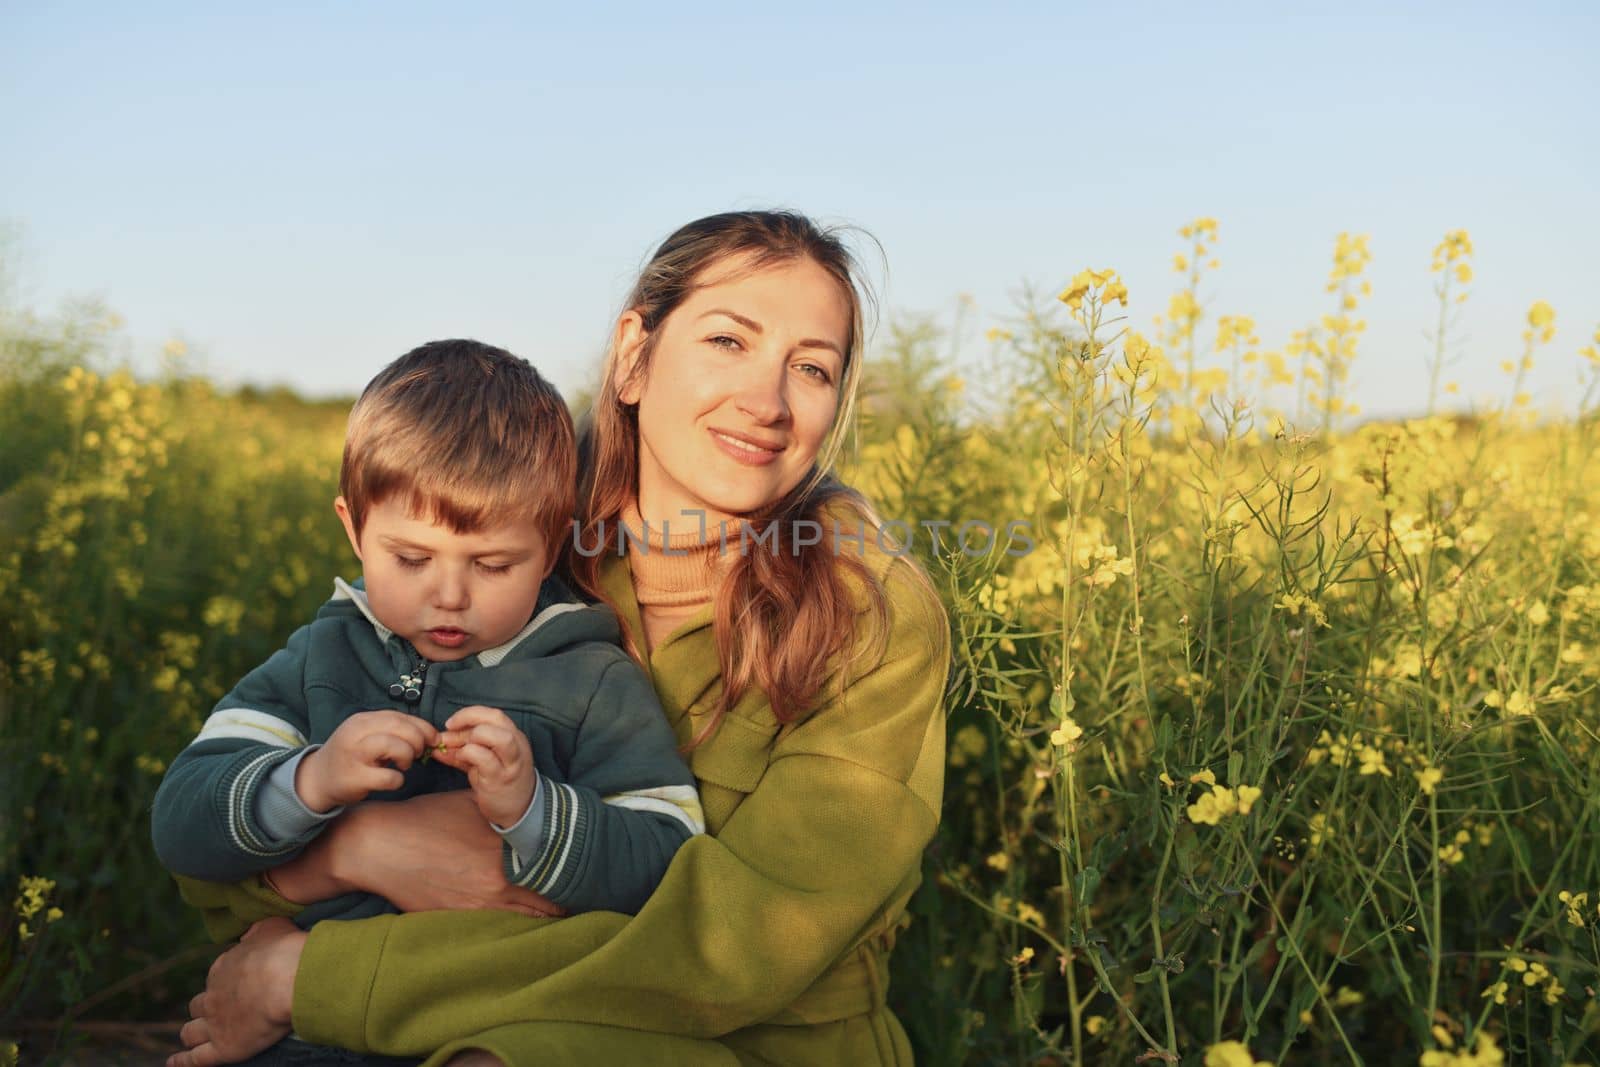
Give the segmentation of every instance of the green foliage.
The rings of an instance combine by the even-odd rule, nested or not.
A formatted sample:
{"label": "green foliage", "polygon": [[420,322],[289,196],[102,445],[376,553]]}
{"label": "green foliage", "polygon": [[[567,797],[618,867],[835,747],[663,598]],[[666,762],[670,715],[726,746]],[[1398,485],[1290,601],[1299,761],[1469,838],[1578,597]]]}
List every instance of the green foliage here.
{"label": "green foliage", "polygon": [[1522,1062],[1570,1063],[1599,1049],[1600,755],[1595,698],[1600,506],[1590,473],[1599,440],[1591,420],[1536,428],[1509,412],[1466,428],[1439,417],[1322,439],[1256,427],[1246,407],[1213,405],[1201,414],[1161,352],[1136,334],[1119,335],[1093,281],[1071,324],[1038,310],[1000,340],[1006,398],[981,420],[947,412],[884,430],[864,445],[854,474],[892,515],[1030,519],[1037,547],[1025,556],[926,553],[958,632],[944,821],[896,961],[892,994],[925,1062],[1196,1062],[1208,1046],[1236,1040],[1271,1062],[1415,1062],[1426,1049],[1473,1047],[1481,1031]]}
{"label": "green foliage", "polygon": [[[155,383],[137,383],[125,372],[101,373],[116,326],[98,309],[79,309],[52,323],[12,314],[0,341],[0,593],[0,742],[9,754],[0,785],[0,893],[13,894],[27,877],[51,880],[46,902],[27,920],[22,905],[0,923],[0,1033],[18,1020],[174,1015],[204,970],[196,964],[161,973],[162,965],[201,941],[197,918],[184,909],[149,847],[148,810],[165,762],[192,738],[209,707],[243,672],[269,655],[326,595],[329,576],[349,568],[348,550],[330,507],[342,434],[343,410],[279,397],[224,396],[203,381],[172,376]],[[102,1000],[121,980],[153,968],[160,972]]]}
{"label": "green foliage", "polygon": [[[990,337],[995,363],[975,390],[951,373],[951,341],[926,322],[896,329],[872,373],[864,430],[847,475],[891,517],[914,523],[912,539],[944,593],[956,637],[944,819],[895,955],[890,997],[926,1064],[1186,1061],[1228,1039],[1282,1062],[1416,1062],[1420,1051],[1489,1034],[1525,1062],[1558,1063],[1596,1054],[1600,973],[1600,762],[1594,685],[1600,674],[1600,500],[1592,483],[1595,421],[1536,427],[1488,414],[1469,424],[1434,418],[1319,440],[1178,391],[1162,353],[1135,336],[1101,341],[1114,327],[1090,277],[1072,325],[1041,309]],[[0,705],[0,891],[15,898],[0,924],[0,1035],[24,1020],[174,1016],[199,981],[201,932],[147,847],[148,805],[165,762],[191,738],[213,701],[306,617],[352,562],[330,510],[344,410],[279,394],[224,394],[177,371],[144,384],[109,368],[115,323],[89,306],[51,322],[9,312],[0,327]],[[1001,532],[987,551],[962,552],[961,525],[975,519]]]}

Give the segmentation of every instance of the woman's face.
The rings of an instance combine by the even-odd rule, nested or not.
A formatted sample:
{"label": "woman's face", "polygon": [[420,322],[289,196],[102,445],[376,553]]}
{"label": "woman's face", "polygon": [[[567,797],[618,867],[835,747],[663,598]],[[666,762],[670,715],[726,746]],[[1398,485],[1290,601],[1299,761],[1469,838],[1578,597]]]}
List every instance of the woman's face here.
{"label": "woman's face", "polygon": [[[638,406],[640,438],[638,502],[642,516],[654,522],[668,519],[679,533],[692,528],[681,512],[704,512],[708,524],[755,511],[791,491],[809,471],[835,419],[851,322],[851,306],[839,282],[813,260],[805,258],[750,271],[737,259],[709,266],[699,287],[659,325],[650,362],[642,376],[622,385],[621,400]],[[627,378],[647,338],[639,314],[630,310],[618,322],[618,373]]]}

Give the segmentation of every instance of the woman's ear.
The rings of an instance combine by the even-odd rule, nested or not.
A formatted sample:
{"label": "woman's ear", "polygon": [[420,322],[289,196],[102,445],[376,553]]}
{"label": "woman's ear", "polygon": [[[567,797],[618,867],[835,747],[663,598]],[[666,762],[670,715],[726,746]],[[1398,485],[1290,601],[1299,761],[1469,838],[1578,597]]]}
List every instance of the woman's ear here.
{"label": "woman's ear", "polygon": [[335,497],[334,508],[344,528],[350,543],[358,560],[364,562],[358,536],[355,530],[353,518],[343,495]]}
{"label": "woman's ear", "polygon": [[637,404],[642,394],[643,375],[639,373],[638,362],[649,334],[644,327],[642,316],[635,310],[630,309],[620,316],[616,325],[613,341],[613,348],[617,355],[613,370],[614,382],[621,402],[625,404]]}

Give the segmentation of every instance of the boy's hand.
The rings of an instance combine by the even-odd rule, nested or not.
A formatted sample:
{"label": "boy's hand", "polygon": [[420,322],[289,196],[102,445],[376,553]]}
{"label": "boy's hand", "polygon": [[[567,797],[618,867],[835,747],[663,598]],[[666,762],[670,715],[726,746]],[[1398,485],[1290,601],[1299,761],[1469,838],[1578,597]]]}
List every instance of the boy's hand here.
{"label": "boy's hand", "polygon": [[353,714],[339,725],[322,747],[304,757],[295,771],[295,791],[310,810],[320,813],[365,799],[373,791],[398,788],[404,781],[402,772],[411,766],[414,760],[437,741],[438,732],[431,724],[415,716],[392,710],[378,710]]}
{"label": "boy's hand", "polygon": [[509,828],[522,818],[531,802],[537,778],[530,745],[527,738],[500,709],[477,705],[463,708],[447,721],[433,748],[433,756],[441,762],[466,772],[479,810],[489,822]]}

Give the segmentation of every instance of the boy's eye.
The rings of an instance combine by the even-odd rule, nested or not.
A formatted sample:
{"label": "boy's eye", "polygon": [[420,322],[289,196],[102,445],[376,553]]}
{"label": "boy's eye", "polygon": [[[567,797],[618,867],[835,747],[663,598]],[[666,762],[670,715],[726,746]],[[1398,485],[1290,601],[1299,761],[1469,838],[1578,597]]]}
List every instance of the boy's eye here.
{"label": "boy's eye", "polygon": [[401,555],[396,555],[396,561],[403,569],[419,569],[427,563],[427,557],[409,557]]}
{"label": "boy's eye", "polygon": [[494,565],[480,562],[478,566],[484,572],[491,575],[506,574],[512,567],[511,563]]}

